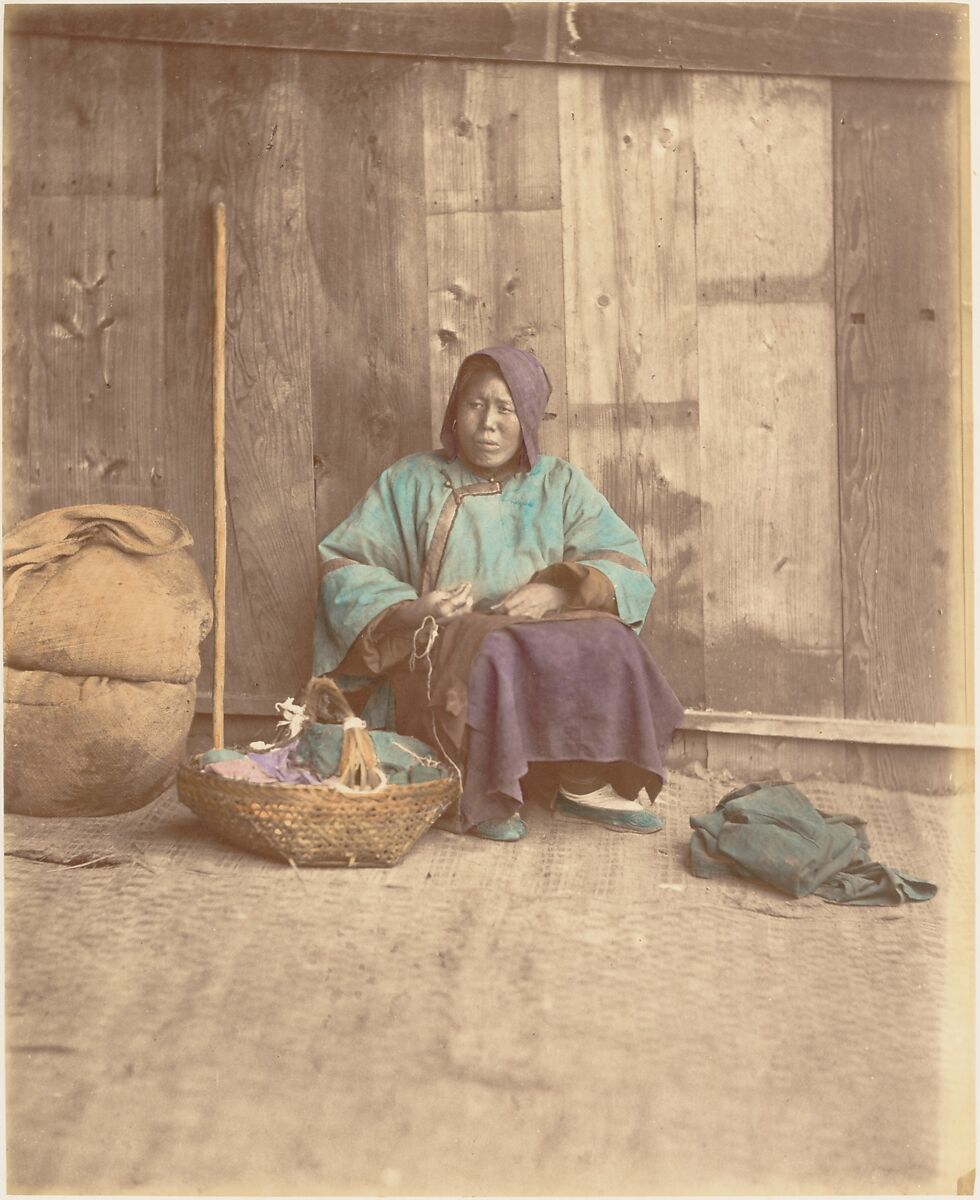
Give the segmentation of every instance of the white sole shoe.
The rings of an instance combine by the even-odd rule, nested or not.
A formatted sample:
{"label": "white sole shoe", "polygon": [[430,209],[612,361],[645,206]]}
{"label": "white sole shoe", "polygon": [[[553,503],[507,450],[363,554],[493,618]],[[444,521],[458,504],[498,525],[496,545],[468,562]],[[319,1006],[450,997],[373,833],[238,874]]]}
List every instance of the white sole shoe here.
{"label": "white sole shoe", "polygon": [[641,811],[643,807],[638,800],[630,800],[621,796],[609,784],[593,791],[581,794],[576,794],[559,786],[559,793],[562,798],[576,804],[599,809],[628,812]]}

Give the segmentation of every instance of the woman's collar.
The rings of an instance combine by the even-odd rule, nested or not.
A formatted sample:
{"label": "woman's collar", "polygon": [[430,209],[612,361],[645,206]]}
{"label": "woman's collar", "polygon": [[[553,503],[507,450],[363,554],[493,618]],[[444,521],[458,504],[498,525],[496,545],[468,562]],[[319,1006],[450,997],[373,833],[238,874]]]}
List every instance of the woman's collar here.
{"label": "woman's collar", "polygon": [[483,473],[477,472],[464,465],[458,454],[448,459],[448,464],[454,466],[461,476],[473,482],[499,482],[503,484],[514,478],[523,478],[537,473],[541,465],[541,455],[532,467],[518,466],[491,473]]}

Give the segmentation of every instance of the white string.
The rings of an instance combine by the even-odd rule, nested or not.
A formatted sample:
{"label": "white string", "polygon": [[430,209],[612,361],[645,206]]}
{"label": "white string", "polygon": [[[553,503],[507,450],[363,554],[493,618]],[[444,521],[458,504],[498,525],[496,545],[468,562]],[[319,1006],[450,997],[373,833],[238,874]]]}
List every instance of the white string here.
{"label": "white string", "polygon": [[367,729],[366,722],[362,719],[356,716],[351,716],[344,719],[342,726],[343,730],[354,729]]}
{"label": "white string", "polygon": [[[431,693],[431,685],[433,666],[431,651],[441,631],[433,616],[428,614],[413,635],[413,648],[409,660],[409,671],[414,671],[419,660],[424,659],[426,663],[426,695],[430,712],[432,712],[433,704]],[[461,769],[447,752],[439,737],[434,716],[431,723],[433,733],[439,749],[456,774],[461,788],[464,783]],[[420,633],[426,638],[425,646],[421,651],[417,648]]]}
{"label": "white string", "polygon": [[408,747],[397,741],[393,741],[392,745],[397,748],[408,754],[420,764],[437,768],[443,766],[440,762],[430,756],[420,756]]}
{"label": "white string", "polygon": [[[438,625],[433,616],[429,614],[424,618],[422,623],[413,635],[413,646],[409,661],[409,669],[414,672],[416,663],[421,658],[428,659],[428,676],[430,681],[432,668],[430,652],[436,641],[440,632]],[[425,634],[427,639],[423,650],[418,650],[418,639],[420,634]],[[431,626],[426,635],[426,630],[431,622]]]}

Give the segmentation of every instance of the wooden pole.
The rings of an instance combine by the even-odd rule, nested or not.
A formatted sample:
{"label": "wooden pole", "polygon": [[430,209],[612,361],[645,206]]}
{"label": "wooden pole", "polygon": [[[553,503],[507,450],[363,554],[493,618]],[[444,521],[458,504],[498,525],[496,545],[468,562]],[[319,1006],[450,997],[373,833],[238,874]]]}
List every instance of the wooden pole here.
{"label": "wooden pole", "polygon": [[225,344],[227,277],[227,241],[225,204],[218,202],[214,207],[214,284],[212,396],[213,404],[214,548],[214,603],[215,607],[212,724],[213,746],[218,749],[224,745],[225,644],[227,536],[225,460]]}

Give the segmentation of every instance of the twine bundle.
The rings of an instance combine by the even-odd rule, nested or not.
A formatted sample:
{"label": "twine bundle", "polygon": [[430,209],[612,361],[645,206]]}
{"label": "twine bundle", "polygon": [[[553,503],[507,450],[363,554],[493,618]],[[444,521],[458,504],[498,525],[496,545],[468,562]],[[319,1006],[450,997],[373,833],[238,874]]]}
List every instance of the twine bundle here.
{"label": "twine bundle", "polygon": [[375,791],[387,784],[387,777],[379,766],[374,745],[364,721],[356,716],[342,692],[333,680],[325,675],[312,678],[304,692],[304,704],[309,718],[320,723],[342,723],[344,732],[341,757],[337,774],[342,787],[354,791]]}

